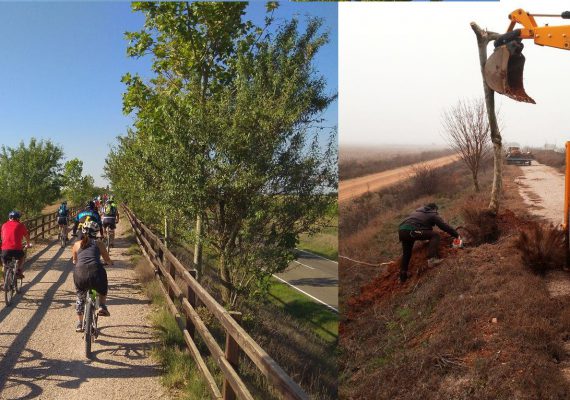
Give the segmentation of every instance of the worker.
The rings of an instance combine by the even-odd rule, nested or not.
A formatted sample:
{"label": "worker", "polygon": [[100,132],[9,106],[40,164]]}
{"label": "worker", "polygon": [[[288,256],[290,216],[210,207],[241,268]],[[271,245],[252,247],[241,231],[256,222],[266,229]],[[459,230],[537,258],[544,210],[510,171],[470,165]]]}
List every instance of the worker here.
{"label": "worker", "polygon": [[439,264],[442,260],[438,258],[438,247],[440,240],[440,235],[432,230],[435,225],[455,238],[459,238],[458,232],[450,226],[444,222],[438,213],[438,206],[434,203],[429,203],[424,206],[419,208],[409,215],[399,226],[399,239],[402,244],[403,254],[400,269],[400,282],[405,282],[408,277],[408,267],[411,259],[413,247],[416,240],[429,240],[428,261],[428,266],[433,266]]}

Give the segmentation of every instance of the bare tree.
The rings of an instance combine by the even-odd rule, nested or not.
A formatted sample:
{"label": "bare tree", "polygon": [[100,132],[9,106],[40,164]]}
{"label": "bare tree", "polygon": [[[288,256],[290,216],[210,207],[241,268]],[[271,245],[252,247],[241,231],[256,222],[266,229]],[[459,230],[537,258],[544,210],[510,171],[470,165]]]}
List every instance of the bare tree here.
{"label": "bare tree", "polygon": [[484,100],[463,101],[459,100],[457,104],[442,114],[442,124],[444,131],[444,137],[452,148],[459,153],[461,158],[471,173],[475,191],[479,192],[478,172],[482,163],[490,154],[490,146],[489,125],[486,114]]}
{"label": "bare tree", "polygon": [[494,92],[487,84],[485,80],[484,68],[487,58],[487,47],[490,41],[497,39],[500,35],[494,32],[490,32],[482,29],[474,22],[471,22],[471,27],[477,38],[479,57],[485,97],[485,101],[489,123],[491,139],[493,144],[494,156],[494,175],[492,187],[491,198],[489,205],[489,209],[492,213],[497,214],[499,209],[501,190],[502,192],[502,165],[503,161],[502,140],[496,117],[494,99]]}

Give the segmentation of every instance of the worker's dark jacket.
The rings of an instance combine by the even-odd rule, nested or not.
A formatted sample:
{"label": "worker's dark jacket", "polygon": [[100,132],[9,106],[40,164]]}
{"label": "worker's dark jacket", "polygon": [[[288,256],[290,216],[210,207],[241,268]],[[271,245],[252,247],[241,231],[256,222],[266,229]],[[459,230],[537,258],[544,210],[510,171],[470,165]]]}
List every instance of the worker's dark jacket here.
{"label": "worker's dark jacket", "polygon": [[420,207],[399,225],[399,230],[432,230],[433,226],[437,226],[442,230],[454,237],[458,237],[459,235],[457,231],[443,221],[435,209]]}

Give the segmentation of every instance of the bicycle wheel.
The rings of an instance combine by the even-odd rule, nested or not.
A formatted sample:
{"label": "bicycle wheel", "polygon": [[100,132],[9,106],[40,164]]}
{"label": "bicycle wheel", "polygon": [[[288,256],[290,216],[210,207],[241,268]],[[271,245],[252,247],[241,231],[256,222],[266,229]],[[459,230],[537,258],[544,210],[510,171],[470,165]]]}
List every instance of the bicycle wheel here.
{"label": "bicycle wheel", "polygon": [[91,356],[92,332],[92,322],[93,314],[92,316],[93,311],[91,302],[89,298],[87,298],[86,301],[84,319],[84,327],[85,349],[85,356],[89,359]]}
{"label": "bicycle wheel", "polygon": [[5,302],[6,306],[10,306],[14,295],[14,270],[11,268],[7,268],[4,283],[4,292]]}
{"label": "bicycle wheel", "polygon": [[65,247],[66,243],[65,242],[65,238],[62,231],[61,233],[60,231],[60,243],[62,248]]}
{"label": "bicycle wheel", "polygon": [[14,285],[15,291],[16,293],[20,293],[22,288],[23,283],[23,279],[18,277],[14,276]]}
{"label": "bicycle wheel", "polygon": [[106,240],[106,249],[108,253],[110,250],[110,242],[109,231],[107,231]]}

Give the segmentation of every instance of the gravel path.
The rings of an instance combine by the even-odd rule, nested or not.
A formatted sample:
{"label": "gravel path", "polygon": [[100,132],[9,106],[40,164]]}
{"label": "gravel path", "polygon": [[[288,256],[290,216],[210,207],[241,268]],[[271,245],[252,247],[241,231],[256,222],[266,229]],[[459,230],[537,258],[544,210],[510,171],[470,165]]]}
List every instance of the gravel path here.
{"label": "gravel path", "polygon": [[514,180],[519,184],[521,195],[526,203],[530,205],[532,213],[542,217],[552,222],[556,225],[560,225],[563,221],[564,205],[564,194],[565,176],[555,169],[533,161],[533,165],[521,167],[523,174]]}
{"label": "gravel path", "polygon": [[108,269],[109,289],[108,305],[111,317],[99,319],[101,331],[99,338],[93,345],[93,357],[91,361],[84,357],[82,333],[75,333],[75,296],[70,244],[64,250],[54,241],[46,245],[37,245],[26,265],[23,293],[15,298],[15,303],[9,307],[0,301],[0,399],[83,399],[95,397],[106,399],[168,399],[166,392],[159,383],[159,367],[150,357],[149,351],[155,341],[151,327],[147,318],[150,308],[131,267],[127,250],[131,244],[124,239],[127,221],[123,220],[117,230],[116,248],[111,249],[111,257],[116,264]]}
{"label": "gravel path", "polygon": [[[558,226],[563,223],[564,207],[564,196],[565,176],[555,169],[533,161],[534,165],[527,167],[520,167],[524,175],[517,177],[515,181],[519,184],[519,191],[525,202],[531,206],[530,209],[531,213],[542,217]],[[547,274],[547,286],[551,296],[554,298],[561,296],[570,296],[570,278],[568,272],[562,271],[554,271]],[[561,365],[562,371],[569,381],[570,379],[570,362],[564,361]],[[565,351],[570,355],[570,342],[565,342],[564,347]]]}

